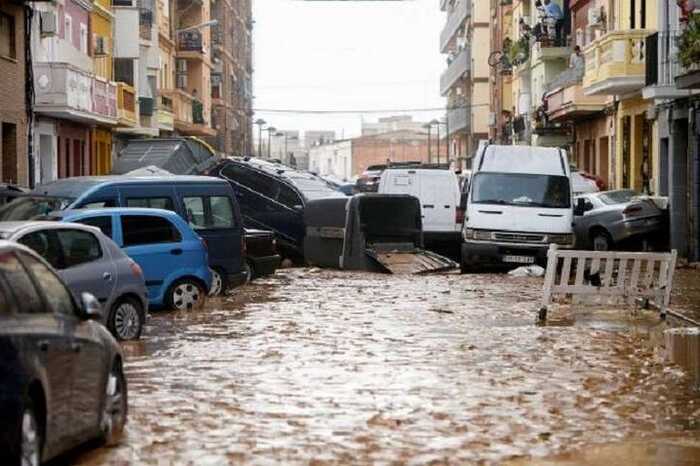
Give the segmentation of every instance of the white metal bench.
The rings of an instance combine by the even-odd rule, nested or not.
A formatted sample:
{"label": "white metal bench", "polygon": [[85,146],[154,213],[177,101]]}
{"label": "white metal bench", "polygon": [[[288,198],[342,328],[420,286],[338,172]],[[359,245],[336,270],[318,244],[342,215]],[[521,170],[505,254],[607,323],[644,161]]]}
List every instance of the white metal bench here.
{"label": "white metal bench", "polygon": [[670,300],[677,254],[675,250],[669,253],[649,253],[586,251],[559,249],[556,245],[551,245],[548,254],[548,262],[545,276],[543,300],[539,316],[541,320],[546,319],[547,308],[554,300],[555,296],[597,296],[608,300],[633,304],[640,298],[655,306],[664,314],[667,310]]}

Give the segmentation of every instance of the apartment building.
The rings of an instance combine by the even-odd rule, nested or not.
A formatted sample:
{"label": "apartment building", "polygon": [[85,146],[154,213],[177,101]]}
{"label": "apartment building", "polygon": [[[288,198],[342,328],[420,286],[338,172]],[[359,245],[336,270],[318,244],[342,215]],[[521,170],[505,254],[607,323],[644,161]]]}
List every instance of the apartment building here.
{"label": "apartment building", "polygon": [[446,12],[446,23],[441,33],[440,40],[441,53],[446,54],[447,66],[440,79],[440,92],[447,99],[445,130],[450,146],[451,153],[460,166],[469,166],[469,161],[480,140],[489,138],[490,92],[490,69],[489,65],[490,47],[490,29],[491,11],[490,2],[474,0],[441,0],[440,9]]}
{"label": "apartment building", "polygon": [[0,88],[0,144],[0,178],[3,183],[9,183],[25,185],[29,182],[29,171],[27,154],[28,134],[28,118],[26,102],[26,93],[25,28],[25,2],[17,1],[0,2],[0,74],[3,78]]}

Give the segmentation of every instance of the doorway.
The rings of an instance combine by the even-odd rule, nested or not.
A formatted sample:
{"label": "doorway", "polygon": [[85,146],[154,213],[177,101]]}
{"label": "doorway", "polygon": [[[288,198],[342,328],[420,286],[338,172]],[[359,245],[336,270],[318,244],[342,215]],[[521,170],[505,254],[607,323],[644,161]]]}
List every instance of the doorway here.
{"label": "doorway", "polygon": [[6,183],[17,184],[17,129],[16,124],[8,123],[2,123],[0,130],[1,149],[0,154],[2,157],[2,181]]}

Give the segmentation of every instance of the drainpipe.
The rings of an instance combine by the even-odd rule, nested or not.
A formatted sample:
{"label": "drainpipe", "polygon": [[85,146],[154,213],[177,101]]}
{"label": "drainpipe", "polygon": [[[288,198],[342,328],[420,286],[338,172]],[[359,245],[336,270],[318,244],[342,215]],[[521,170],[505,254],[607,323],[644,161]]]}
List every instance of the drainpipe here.
{"label": "drainpipe", "polygon": [[695,262],[700,260],[700,159],[700,121],[697,114],[700,110],[700,103],[695,102],[689,116],[689,124],[691,131],[689,137],[689,141],[691,160],[691,180],[689,223],[690,223],[689,260]]}
{"label": "drainpipe", "polygon": [[31,37],[33,18],[33,8],[29,5],[25,3],[25,33],[24,37],[25,59],[25,101],[27,121],[27,160],[28,184],[30,188],[34,188],[36,182],[33,133],[34,129],[34,87],[33,64],[31,45]]}

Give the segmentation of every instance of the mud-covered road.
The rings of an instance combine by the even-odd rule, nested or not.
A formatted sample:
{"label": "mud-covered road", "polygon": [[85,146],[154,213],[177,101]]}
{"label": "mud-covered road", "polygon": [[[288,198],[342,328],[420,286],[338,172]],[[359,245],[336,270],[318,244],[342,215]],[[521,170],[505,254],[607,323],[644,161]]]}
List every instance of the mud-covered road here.
{"label": "mud-covered road", "polygon": [[700,429],[700,393],[691,391],[681,370],[666,366],[646,335],[664,326],[653,316],[631,317],[623,312],[553,313],[548,326],[535,326],[535,310],[541,294],[541,279],[513,278],[503,275],[404,277],[297,269],[278,272],[277,276],[243,288],[235,296],[210,302],[206,309],[189,314],[154,313],[142,341],[125,346],[129,356],[126,366],[130,393],[130,417],[126,436],[120,448],[84,450],[66,458],[67,463],[84,465],[209,464],[462,464],[474,462],[496,463],[520,457],[559,455],[593,444],[645,438]]}

